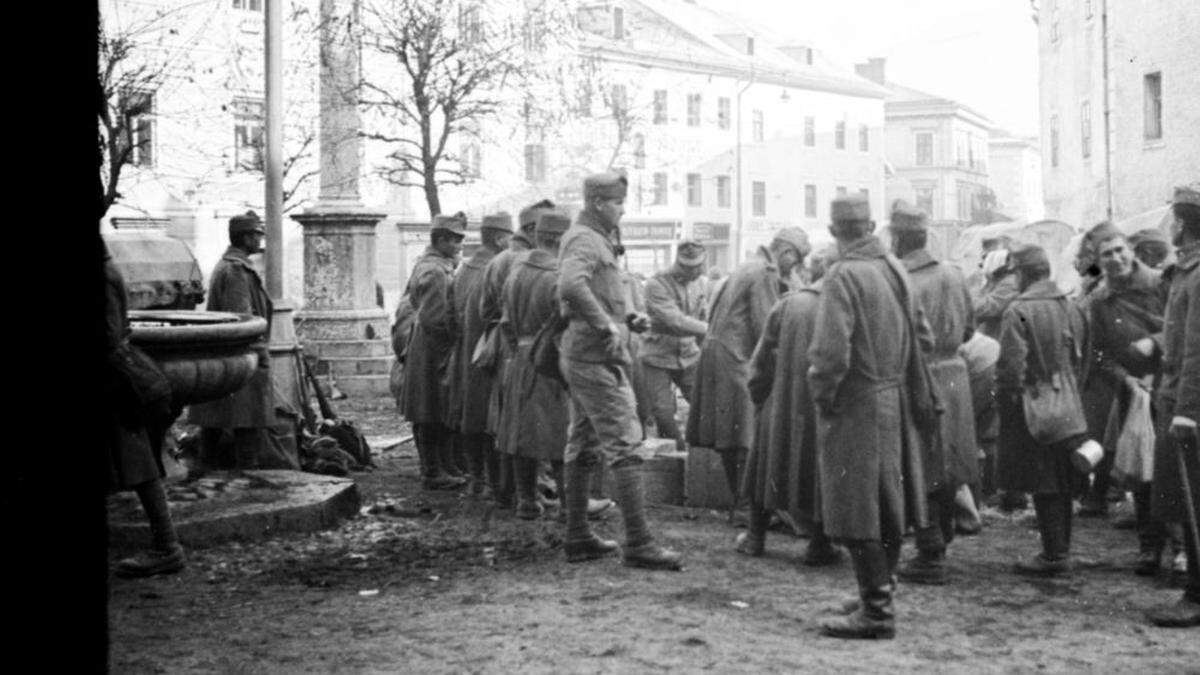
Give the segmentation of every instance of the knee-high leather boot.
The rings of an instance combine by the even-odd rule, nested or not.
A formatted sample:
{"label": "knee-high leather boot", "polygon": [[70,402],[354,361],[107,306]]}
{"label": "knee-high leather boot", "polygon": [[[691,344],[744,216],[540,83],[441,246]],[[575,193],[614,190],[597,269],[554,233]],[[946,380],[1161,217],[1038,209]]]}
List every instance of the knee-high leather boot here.
{"label": "knee-high leather boot", "polygon": [[615,553],[619,548],[617,542],[599,538],[592,531],[587,519],[588,499],[588,482],[590,467],[586,459],[577,459],[564,464],[564,483],[566,522],[566,533],[564,548],[567,562],[582,562],[599,558]]}
{"label": "knee-high leather boot", "polygon": [[624,563],[628,566],[677,571],[682,569],[682,558],[679,553],[657,545],[649,531],[645,518],[644,497],[640,462],[629,462],[613,467],[617,500],[623,519],[625,528],[626,540],[622,550]]}
{"label": "knee-high leather boot", "polygon": [[847,616],[828,619],[821,622],[823,635],[846,639],[891,639],[895,636],[893,599],[894,591],[887,552],[882,544],[876,541],[854,542],[849,547],[854,565],[859,588],[859,607]]}

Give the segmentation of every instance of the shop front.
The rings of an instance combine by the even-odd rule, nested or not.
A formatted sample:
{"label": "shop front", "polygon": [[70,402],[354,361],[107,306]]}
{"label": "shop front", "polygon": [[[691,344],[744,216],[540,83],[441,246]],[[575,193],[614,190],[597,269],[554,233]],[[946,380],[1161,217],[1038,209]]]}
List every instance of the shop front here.
{"label": "shop front", "polygon": [[727,275],[732,269],[732,262],[730,241],[731,225],[727,223],[697,222],[692,225],[692,239],[703,245],[707,253],[707,264],[709,268],[717,268]]}
{"label": "shop front", "polygon": [[674,249],[681,230],[681,221],[671,220],[634,219],[622,221],[620,226],[622,242],[626,249],[625,267],[628,271],[648,277],[660,270],[667,269],[673,261]]}

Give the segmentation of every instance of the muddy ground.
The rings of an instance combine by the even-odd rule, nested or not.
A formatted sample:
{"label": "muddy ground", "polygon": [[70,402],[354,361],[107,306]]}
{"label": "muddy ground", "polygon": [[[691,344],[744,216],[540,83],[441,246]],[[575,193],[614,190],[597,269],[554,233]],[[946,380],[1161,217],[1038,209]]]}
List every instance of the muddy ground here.
{"label": "muddy ground", "polygon": [[[1144,623],[1144,609],[1180,597],[1168,577],[1147,581],[1129,571],[1137,548],[1133,532],[1113,530],[1107,521],[1077,520],[1074,549],[1084,565],[1072,580],[1030,581],[1008,573],[1012,560],[1037,550],[1037,536],[1024,513],[1007,516],[989,511],[983,535],[958,539],[951,547],[951,584],[941,587],[902,585],[896,598],[898,636],[894,641],[848,642],[820,637],[816,622],[853,593],[853,573],[848,563],[816,570],[796,564],[805,540],[772,532],[766,558],[750,559],[732,552],[735,530],[719,512],[675,507],[652,507],[651,522],[663,542],[686,553],[686,570],[680,573],[627,570],[615,559],[568,566],[561,557],[562,528],[553,520],[528,523],[456,494],[421,492],[411,442],[379,455],[379,470],[357,475],[365,512],[333,531],[189,551],[189,567],[180,575],[143,580],[111,579],[109,608],[112,672],[396,672],[445,673],[912,671],[979,672],[1200,672],[1200,631],[1158,629]],[[406,435],[390,401],[337,401],[338,410],[376,437]],[[596,526],[601,533],[617,539],[621,520],[615,513]]]}

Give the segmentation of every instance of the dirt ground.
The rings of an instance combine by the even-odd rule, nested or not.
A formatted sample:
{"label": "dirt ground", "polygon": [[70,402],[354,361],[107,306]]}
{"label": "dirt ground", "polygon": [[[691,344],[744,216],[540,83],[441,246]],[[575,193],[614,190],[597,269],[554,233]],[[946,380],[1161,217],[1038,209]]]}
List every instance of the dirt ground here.
{"label": "dirt ground", "polygon": [[[901,585],[896,599],[898,636],[893,641],[859,642],[821,638],[816,623],[854,592],[853,572],[848,563],[814,570],[797,564],[805,540],[772,532],[766,558],[748,559],[732,551],[736,530],[714,511],[663,506],[650,508],[651,523],[662,542],[686,554],[686,570],[678,574],[624,568],[616,558],[569,566],[561,557],[562,526],[552,520],[525,522],[457,494],[421,492],[410,442],[378,455],[379,470],[356,475],[364,500],[363,513],[333,531],[189,551],[189,567],[180,575],[143,580],[111,579],[109,610],[112,672],[330,672],[511,673],[891,671],[1000,672],[1200,672],[1200,630],[1156,629],[1143,621],[1144,609],[1180,597],[1166,578],[1152,581],[1132,575],[1135,535],[1096,520],[1077,520],[1074,548],[1083,569],[1071,580],[1029,581],[1007,571],[1013,560],[1037,550],[1037,535],[1023,514],[1005,516],[990,512],[982,535],[957,539],[950,549],[952,580],[944,587]],[[336,402],[341,415],[357,420],[369,435],[407,435],[389,400]],[[599,533],[619,539],[620,519],[615,513],[596,525]]]}

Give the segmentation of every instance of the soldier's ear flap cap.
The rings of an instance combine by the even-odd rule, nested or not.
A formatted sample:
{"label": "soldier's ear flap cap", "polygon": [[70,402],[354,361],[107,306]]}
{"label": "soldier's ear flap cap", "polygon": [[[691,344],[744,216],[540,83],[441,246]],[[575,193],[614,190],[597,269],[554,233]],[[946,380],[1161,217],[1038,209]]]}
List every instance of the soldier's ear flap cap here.
{"label": "soldier's ear flap cap", "polygon": [[432,219],[431,232],[448,232],[460,237],[465,237],[467,229],[467,220],[465,214],[461,211],[451,215],[438,214]]}
{"label": "soldier's ear flap cap", "polygon": [[570,219],[564,214],[554,211],[542,211],[538,216],[535,233],[538,234],[560,234],[566,231],[570,226]]}
{"label": "soldier's ear flap cap", "polygon": [[918,232],[927,230],[927,215],[920,209],[903,200],[898,200],[894,203],[890,219],[890,227],[893,231],[902,232]]}
{"label": "soldier's ear flap cap", "polygon": [[706,249],[700,244],[691,240],[683,240],[677,246],[676,257],[676,261],[683,266],[692,267],[701,265],[706,261],[707,255]]}
{"label": "soldier's ear flap cap", "polygon": [[509,233],[513,233],[512,216],[506,212],[501,211],[497,213],[484,216],[481,223],[481,229],[491,229]]}
{"label": "soldier's ear flap cap", "polygon": [[867,221],[871,219],[869,200],[860,194],[847,194],[835,198],[831,203],[831,219],[834,223],[850,221],[852,222]]}
{"label": "soldier's ear flap cap", "polygon": [[624,174],[613,172],[591,174],[585,178],[583,184],[584,201],[589,201],[596,198],[605,199],[625,199],[627,191],[628,180]]}
{"label": "soldier's ear flap cap", "polygon": [[1042,247],[1030,244],[1026,244],[1018,247],[1010,252],[1009,262],[1014,268],[1019,269],[1043,266],[1049,266],[1049,260],[1045,251]]}
{"label": "soldier's ear flap cap", "polygon": [[236,215],[229,220],[228,227],[229,234],[232,235],[253,232],[265,234],[265,228],[262,221],[252,209],[245,213]]}

